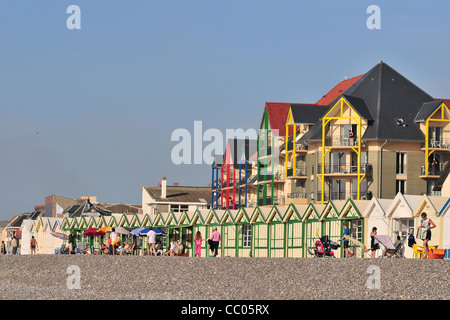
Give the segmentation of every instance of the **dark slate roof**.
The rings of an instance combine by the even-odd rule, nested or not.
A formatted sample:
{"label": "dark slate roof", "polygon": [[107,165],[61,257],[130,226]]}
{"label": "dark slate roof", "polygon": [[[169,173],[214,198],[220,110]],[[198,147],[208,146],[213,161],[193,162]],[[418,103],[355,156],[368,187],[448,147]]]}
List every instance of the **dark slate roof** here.
{"label": "dark slate roof", "polygon": [[22,223],[30,214],[31,213],[23,213],[23,214],[13,221],[8,227],[21,227]]}
{"label": "dark slate roof", "polygon": [[368,120],[373,120],[373,118],[366,104],[364,99],[359,98],[347,95],[344,94],[343,97],[351,104],[354,109],[359,115],[362,118]]}
{"label": "dark slate roof", "polygon": [[442,101],[435,101],[423,103],[423,104],[414,120],[416,122],[422,122],[426,120],[444,101],[440,100]]}
{"label": "dark slate roof", "polygon": [[42,211],[35,211],[31,213],[30,214],[25,220],[35,220],[41,216],[44,212]]}
{"label": "dark slate roof", "polygon": [[[424,139],[424,135],[420,129],[420,125],[415,120],[422,108],[424,104],[437,101],[432,97],[385,63],[381,61],[345,91],[342,96],[348,101],[362,117],[369,120],[369,125],[361,139],[368,140],[420,141],[421,143]],[[322,122],[320,118],[315,125],[299,140],[301,141],[316,140],[321,140]],[[331,108],[341,97],[341,95],[330,104]],[[397,120],[402,119],[403,125],[399,125]],[[428,112],[428,107],[421,111],[424,113]]]}
{"label": "dark slate roof", "polygon": [[[384,62],[380,62],[344,92],[344,94],[364,99],[367,106],[374,119],[374,123],[368,126],[362,139],[369,140],[383,140],[414,141],[424,141],[424,136],[419,125],[413,121],[424,103],[435,101],[432,97],[403,76]],[[398,126],[396,119],[400,118],[404,120],[405,126]]]}
{"label": "dark slate roof", "polygon": [[291,104],[292,115],[296,124],[315,124],[319,118],[323,116],[330,107],[326,105],[306,104]]}
{"label": "dark slate roof", "polygon": [[67,213],[70,218],[75,217],[79,217],[85,215],[89,215],[95,212],[99,214],[100,215],[109,216],[111,215],[111,211],[105,209],[98,205],[92,204],[89,200],[85,200],[82,204],[79,204],[70,206],[64,210],[63,214]]}

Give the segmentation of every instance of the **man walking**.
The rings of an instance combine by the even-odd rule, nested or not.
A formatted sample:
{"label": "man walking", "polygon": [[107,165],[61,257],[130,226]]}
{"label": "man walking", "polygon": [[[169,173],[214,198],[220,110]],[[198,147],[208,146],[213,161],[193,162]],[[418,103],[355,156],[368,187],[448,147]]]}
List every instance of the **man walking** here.
{"label": "man walking", "polygon": [[73,231],[71,229],[68,240],[69,246],[69,254],[74,254],[74,250],[75,244],[74,246],[75,240],[73,235]]}

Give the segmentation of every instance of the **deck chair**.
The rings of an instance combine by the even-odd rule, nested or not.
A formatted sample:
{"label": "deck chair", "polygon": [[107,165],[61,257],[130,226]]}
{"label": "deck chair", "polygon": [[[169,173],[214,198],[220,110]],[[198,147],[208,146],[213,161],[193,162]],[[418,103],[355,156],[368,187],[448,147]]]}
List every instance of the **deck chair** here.
{"label": "deck chair", "polygon": [[383,250],[382,258],[385,257],[389,258],[392,257],[401,257],[402,241],[398,241],[396,246],[395,247],[391,239],[388,235],[376,235],[375,238],[385,249],[386,250]]}
{"label": "deck chair", "polygon": [[76,255],[77,254],[83,254],[84,252],[84,247],[82,242],[77,242],[75,250]]}

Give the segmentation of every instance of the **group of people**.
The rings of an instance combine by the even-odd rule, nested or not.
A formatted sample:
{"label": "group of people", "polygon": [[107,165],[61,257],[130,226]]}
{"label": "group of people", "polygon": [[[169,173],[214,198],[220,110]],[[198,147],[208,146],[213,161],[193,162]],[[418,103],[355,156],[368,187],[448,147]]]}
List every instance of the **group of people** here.
{"label": "group of people", "polygon": [[[427,215],[424,211],[421,215],[421,218],[419,226],[417,228],[416,238],[423,240],[423,247],[424,253],[422,257],[423,259],[427,259],[429,255],[429,251],[428,244],[431,239],[431,229],[436,227],[435,223],[429,218],[427,218]],[[373,227],[370,234],[371,240],[371,248],[370,246],[371,253],[371,257],[374,258],[376,250],[380,249],[379,245],[375,238],[377,234],[377,228]],[[397,236],[397,239],[393,246],[397,249],[401,242],[400,236]]]}
{"label": "group of people", "polygon": [[[423,245],[424,253],[422,258],[427,260],[429,253],[428,243],[431,239],[431,229],[435,228],[436,226],[434,222],[431,219],[427,218],[427,214],[424,211],[421,215],[420,223],[417,229],[416,237],[423,240]],[[343,223],[344,229],[343,234],[339,241],[343,241],[344,255],[345,258],[351,257],[352,255],[349,251],[349,240],[344,236],[349,235],[349,231],[348,226],[346,222]],[[376,242],[377,228],[373,227],[370,235],[371,239],[370,248],[369,250],[371,251],[370,256],[375,259],[376,250],[381,249],[377,240]],[[401,240],[400,236],[397,236],[396,242],[394,244],[394,248],[398,248],[402,241]]]}
{"label": "group of people", "polygon": [[[207,240],[212,254],[215,258],[218,254],[218,250],[221,243],[221,236],[216,227],[214,227],[211,237]],[[183,246],[179,240],[172,239],[169,249],[163,254],[171,256],[182,255]],[[194,237],[194,253],[195,257],[201,257],[201,251],[203,240],[201,232],[198,230]]]}
{"label": "group of people", "polygon": [[[4,241],[2,241],[0,250],[0,254],[8,254],[8,253],[16,255],[17,253],[18,255],[19,242],[16,236],[12,236],[8,249]],[[34,248],[34,250],[34,255],[36,252]],[[34,240],[35,241],[34,237],[32,237]],[[32,253],[33,255],[33,250]]]}

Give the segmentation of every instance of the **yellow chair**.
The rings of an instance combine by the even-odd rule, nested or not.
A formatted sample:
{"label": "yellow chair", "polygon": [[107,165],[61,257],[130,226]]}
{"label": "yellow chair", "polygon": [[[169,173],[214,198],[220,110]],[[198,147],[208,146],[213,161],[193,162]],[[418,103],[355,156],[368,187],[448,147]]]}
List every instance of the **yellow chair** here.
{"label": "yellow chair", "polygon": [[423,247],[422,246],[414,245],[413,246],[413,258],[416,259],[421,259],[423,257],[424,251]]}

